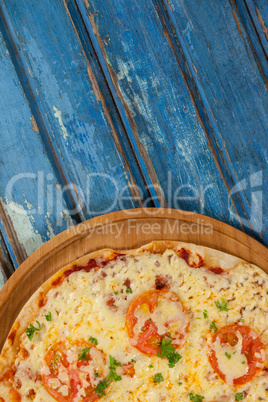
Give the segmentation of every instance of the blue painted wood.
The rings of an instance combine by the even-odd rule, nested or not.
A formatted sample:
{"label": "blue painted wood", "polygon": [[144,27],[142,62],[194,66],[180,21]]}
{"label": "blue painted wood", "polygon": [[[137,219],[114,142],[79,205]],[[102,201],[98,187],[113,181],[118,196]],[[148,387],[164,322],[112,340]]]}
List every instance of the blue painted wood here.
{"label": "blue painted wood", "polygon": [[16,267],[30,254],[53,236],[70,226],[71,218],[67,212],[67,206],[58,189],[59,185],[54,173],[34,122],[32,114],[21,87],[9,54],[0,33],[0,91],[1,95],[0,100],[0,151],[0,247],[7,266],[11,268],[11,262]]}
{"label": "blue painted wood", "polygon": [[[227,155],[223,155],[219,173],[219,158],[224,151],[224,146],[219,151],[219,156],[210,152],[211,138],[207,138],[205,131],[217,130],[217,122],[207,116],[211,105],[208,101],[205,105],[199,99],[201,87],[197,88],[197,83],[192,78],[194,67],[184,55],[187,49],[183,48],[180,57],[178,48],[173,47],[171,35],[177,40],[173,32],[163,31],[162,14],[167,13],[166,9],[160,9],[158,2],[144,1],[142,6],[137,2],[120,1],[112,2],[107,0],[90,3],[86,2],[90,19],[94,18],[95,28],[104,47],[106,60],[112,74],[116,74],[118,85],[117,90],[120,90],[124,99],[131,112],[131,117],[138,127],[141,141],[148,153],[169,205],[207,214],[239,226],[235,216],[236,207],[243,218],[248,218],[250,210],[242,194],[236,194],[232,197],[227,189],[236,183],[236,172]],[[180,191],[181,200],[175,200],[176,191]],[[226,180],[227,188],[222,180],[221,172]],[[199,122],[202,117],[205,130]],[[221,122],[223,125],[226,119],[221,116]],[[230,164],[234,170],[230,176]],[[172,182],[170,187],[168,178]],[[194,106],[198,109],[198,114]]]}
{"label": "blue painted wood", "polygon": [[245,0],[248,9],[255,26],[256,31],[257,31],[259,38],[264,49],[265,49],[266,55],[268,55],[268,4],[266,0]]}
{"label": "blue painted wood", "polygon": [[2,233],[0,231],[0,289],[1,289],[6,280],[14,273],[15,269],[13,262],[12,263],[11,257],[6,246]]}
{"label": "blue painted wood", "polygon": [[[267,215],[268,199],[265,190],[267,186],[267,135],[268,125],[267,104],[268,100],[263,71],[257,62],[248,37],[235,7],[228,3],[222,4],[221,11],[213,1],[206,2],[205,10],[197,0],[190,3],[178,0],[170,1],[166,6],[170,21],[170,29],[175,29],[178,38],[182,32],[184,42],[189,52],[190,58],[196,72],[195,81],[199,83],[203,90],[202,98],[203,104],[207,101],[217,129],[210,133],[211,140],[214,145],[221,168],[226,164],[229,168],[229,176],[225,175],[227,182],[242,182],[242,188],[238,192],[248,216],[255,231],[255,236],[267,244],[268,238],[268,230],[267,221],[263,218]],[[267,61],[263,58],[262,63],[267,65]]]}
{"label": "blue painted wood", "polygon": [[[131,170],[132,174],[135,179],[137,184],[143,191],[143,200],[147,206],[161,206],[162,193],[158,191],[159,184],[152,168],[149,164],[147,156],[137,142],[135,137],[137,136],[137,127],[127,119],[128,111],[123,108],[127,106],[123,104],[122,99],[120,95],[113,85],[113,81],[102,53],[102,50],[94,32],[94,28],[87,16],[86,10],[81,0],[75,2],[72,0],[64,0],[70,14],[73,23],[77,31],[85,53],[98,83],[99,87],[105,98],[106,105],[110,112],[113,123],[120,141],[127,157],[130,162]],[[145,159],[148,161],[146,166]],[[136,164],[140,170],[137,170]],[[145,184],[145,190],[142,189]],[[151,201],[147,201],[149,197]],[[143,178],[143,183],[140,182]]]}
{"label": "blue painted wood", "polygon": [[247,40],[251,47],[257,63],[259,64],[259,67],[262,71],[266,81],[266,86],[268,90],[268,65],[267,61],[268,53],[268,36],[266,37],[262,26],[260,20],[260,14],[256,8],[253,0],[236,0],[236,11],[247,34],[248,38]]}
{"label": "blue painted wood", "polygon": [[[63,176],[69,184],[74,183],[73,199],[80,208],[80,212],[82,219],[118,209],[139,206],[139,201],[135,201],[130,190],[130,184],[135,182],[129,169],[129,161],[125,156],[109,118],[109,111],[103,101],[103,95],[99,90],[90,66],[84,56],[80,44],[62,1],[39,1],[27,5],[7,0],[4,4],[7,11],[8,27],[9,32],[13,31],[14,45],[19,55],[17,71],[37,120],[46,149],[50,150],[50,156],[55,171],[63,170],[63,174],[59,177],[59,182],[64,185]],[[142,188],[142,181],[138,175],[138,185]],[[133,162],[133,170],[135,162],[130,154],[130,162]],[[39,94],[34,98],[30,95],[35,92]],[[39,21],[38,25],[32,22]]]}

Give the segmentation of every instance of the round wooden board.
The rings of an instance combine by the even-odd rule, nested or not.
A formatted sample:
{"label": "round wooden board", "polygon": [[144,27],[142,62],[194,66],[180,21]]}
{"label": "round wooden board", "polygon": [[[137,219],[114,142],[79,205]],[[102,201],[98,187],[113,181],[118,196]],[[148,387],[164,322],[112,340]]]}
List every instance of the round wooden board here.
{"label": "round wooden board", "polygon": [[0,351],[13,323],[24,304],[40,285],[58,270],[73,261],[93,251],[108,248],[120,250],[136,248],[153,240],[169,240],[190,242],[214,248],[242,258],[257,265],[268,272],[268,250],[258,242],[242,232],[224,223],[202,215],[178,210],[168,209],[143,208],[116,212],[94,218],[69,229],[53,238],[36,251],[21,265],[4,286],[0,293]]}

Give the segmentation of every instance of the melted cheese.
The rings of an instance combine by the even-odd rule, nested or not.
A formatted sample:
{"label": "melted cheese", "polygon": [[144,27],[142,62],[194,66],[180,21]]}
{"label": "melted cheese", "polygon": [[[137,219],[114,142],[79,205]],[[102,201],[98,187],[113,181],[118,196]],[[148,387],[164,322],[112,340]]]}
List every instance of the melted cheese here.
{"label": "melted cheese", "polygon": [[[213,320],[218,328],[244,319],[244,324],[253,328],[257,333],[262,334],[262,340],[267,348],[268,342],[267,311],[267,298],[268,286],[267,275],[258,268],[242,263],[224,275],[215,275],[204,268],[196,269],[190,267],[171,250],[167,250],[163,255],[144,253],[134,257],[127,256],[125,261],[118,261],[104,268],[107,276],[103,277],[102,270],[86,272],[82,271],[74,272],[58,287],[50,290],[47,295],[47,302],[36,318],[41,324],[41,330],[35,333],[31,341],[24,334],[21,338],[21,346],[28,350],[29,356],[25,359],[15,361],[16,374],[15,381],[21,381],[20,392],[22,396],[22,402],[30,402],[27,394],[32,388],[36,394],[35,401],[42,402],[56,402],[45,389],[39,377],[43,358],[48,348],[60,339],[71,341],[82,338],[87,341],[91,335],[98,340],[98,348],[103,350],[107,357],[109,354],[124,365],[135,359],[135,374],[133,378],[122,374],[122,380],[111,384],[105,391],[107,395],[101,399],[106,402],[116,402],[122,399],[127,402],[189,401],[190,392],[205,396],[206,401],[234,400],[234,394],[247,388],[247,400],[255,402],[268,399],[268,378],[263,371],[244,387],[236,387],[226,384],[215,375],[206,355],[206,343],[211,334],[210,325]],[[170,290],[178,296],[187,310],[190,320],[189,334],[183,347],[177,351],[183,356],[174,368],[169,368],[167,359],[146,356],[130,344],[125,325],[126,313],[131,302],[138,296],[147,291],[155,288],[155,277],[164,273],[169,279]],[[214,345],[220,368],[227,375],[229,384],[246,370],[246,364],[241,364],[246,358],[241,352],[241,346],[239,342],[235,350],[223,349],[218,345]],[[181,314],[177,307],[162,300],[160,307],[161,314],[155,314],[154,318],[159,331],[164,331],[163,322]],[[214,302],[223,299],[228,301],[229,312],[220,312]],[[141,308],[138,313],[137,332],[148,315],[146,309]],[[0,381],[0,395],[8,401],[8,387]],[[70,363],[77,357],[77,353],[71,347],[67,354],[67,358]],[[126,287],[122,285],[128,278],[131,282],[132,293],[126,293]],[[161,373],[165,381],[158,383],[153,381],[156,373]],[[63,395],[66,391],[64,382],[65,378],[63,371],[60,375],[62,382],[61,391]],[[79,402],[84,394],[83,386],[73,402]],[[256,286],[256,273],[265,282],[260,286]],[[107,304],[112,295],[117,311]],[[97,381],[91,369],[87,369],[92,381]],[[50,311],[52,316],[52,321],[46,321],[45,316]],[[230,354],[236,351],[229,360],[225,355],[225,351]],[[206,308],[208,317],[204,319],[203,312]],[[107,373],[107,367],[102,369],[104,377]],[[101,366],[96,355],[96,365]]]}
{"label": "melted cheese", "polygon": [[232,346],[228,344],[221,344],[218,337],[212,347],[214,349],[218,364],[219,369],[225,376],[226,383],[232,386],[234,379],[244,376],[248,371],[247,358],[245,354],[242,354],[242,342],[243,338],[239,331],[237,331],[236,334],[238,341],[236,345]]}
{"label": "melted cheese", "polygon": [[[147,320],[151,319],[156,326],[159,335],[164,335],[168,332],[170,332],[171,337],[175,336],[175,332],[179,331],[184,334],[188,325],[188,318],[187,314],[183,310],[182,305],[178,302],[173,301],[169,298],[173,295],[168,292],[163,297],[158,299],[158,304],[152,313],[149,310],[148,304],[145,303],[141,305],[136,309],[134,314],[137,319],[137,322],[134,327],[133,331],[136,337],[141,331]],[[173,343],[176,344],[176,338]]]}

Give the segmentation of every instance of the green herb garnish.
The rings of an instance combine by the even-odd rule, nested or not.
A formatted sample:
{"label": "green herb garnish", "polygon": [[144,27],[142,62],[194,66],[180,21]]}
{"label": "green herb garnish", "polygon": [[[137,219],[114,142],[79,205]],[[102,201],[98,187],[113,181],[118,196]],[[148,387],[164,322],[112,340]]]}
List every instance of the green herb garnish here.
{"label": "green herb garnish", "polygon": [[95,345],[98,345],[98,340],[95,338],[91,336],[89,339],[89,343],[90,342]]}
{"label": "green herb garnish", "polygon": [[107,395],[104,392],[104,391],[109,385],[109,384],[106,380],[102,380],[97,384],[96,391],[96,392],[99,398],[102,398],[100,397]]}
{"label": "green herb garnish", "polygon": [[114,291],[114,294],[117,295],[118,295],[118,291]]}
{"label": "green herb garnish", "polygon": [[116,368],[116,366],[122,366],[122,364],[116,360],[116,359],[109,355],[110,364],[109,368],[113,370],[117,369]]}
{"label": "green herb garnish", "polygon": [[244,399],[244,397],[243,393],[236,393],[235,396],[235,400],[238,401]]}
{"label": "green herb garnish", "polygon": [[126,293],[132,293],[132,292],[131,288],[127,288],[126,291]]}
{"label": "green herb garnish", "polygon": [[41,330],[41,326],[39,322],[40,321],[36,321],[37,325],[38,323],[39,328],[34,327],[31,323],[30,325],[26,330],[26,334],[30,341],[31,339],[32,341],[33,336],[36,331],[40,331]]}
{"label": "green herb garnish", "polygon": [[110,355],[109,354],[110,366],[109,365],[110,372],[108,376],[107,375],[107,380],[112,381],[118,381],[122,380],[122,377],[116,374],[116,366],[121,366],[123,365],[114,358]]}
{"label": "green herb garnish", "polygon": [[136,363],[136,360],[132,359],[131,360],[132,363]]}
{"label": "green herb garnish", "polygon": [[99,377],[101,375],[97,372],[95,373],[94,374],[95,377]]}
{"label": "green herb garnish", "polygon": [[182,382],[178,382],[178,385],[181,386],[182,384]]}
{"label": "green herb garnish", "polygon": [[205,310],[204,308],[203,313],[204,318],[207,318],[208,316],[206,308]]}
{"label": "green herb garnish", "polygon": [[227,308],[227,302],[222,299],[222,303],[221,305],[219,301],[214,302],[216,303],[215,304],[220,311],[228,311],[231,309]]}
{"label": "green herb garnish", "polygon": [[166,357],[167,358],[169,362],[168,366],[171,368],[175,367],[175,365],[182,357],[179,353],[175,352],[175,349],[173,345],[171,345],[171,341],[172,340],[163,338],[161,343],[158,347],[157,352],[157,356],[162,358]]}
{"label": "green herb garnish", "polygon": [[159,383],[163,381],[164,381],[164,379],[161,373],[157,373],[154,377],[154,382],[158,382]]}
{"label": "green herb garnish", "polygon": [[91,348],[84,348],[81,353],[78,357],[78,359],[82,360],[82,359],[86,361],[88,361],[88,359],[87,354],[90,349]]}
{"label": "green herb garnish", "polygon": [[48,312],[47,316],[46,314],[45,317],[47,321],[52,321],[52,317],[51,312]]}
{"label": "green herb garnish", "polygon": [[210,327],[209,328],[215,331],[213,332],[216,333],[217,332],[217,328],[215,322],[213,321],[210,325]]}
{"label": "green herb garnish", "polygon": [[225,354],[228,359],[231,359],[231,354],[228,354],[226,351]]}
{"label": "green herb garnish", "polygon": [[189,399],[194,402],[200,402],[206,397],[202,396],[201,396],[197,394],[195,395],[191,392],[189,396]]}

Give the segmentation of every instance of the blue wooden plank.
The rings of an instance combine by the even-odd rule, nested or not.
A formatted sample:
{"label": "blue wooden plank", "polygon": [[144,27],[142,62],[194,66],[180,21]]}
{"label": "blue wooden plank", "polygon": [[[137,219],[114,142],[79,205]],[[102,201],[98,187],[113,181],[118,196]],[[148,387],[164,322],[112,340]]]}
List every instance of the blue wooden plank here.
{"label": "blue wooden plank", "polygon": [[67,211],[67,206],[59,188],[59,184],[56,178],[43,145],[28,104],[21,87],[9,53],[0,33],[0,60],[1,64],[0,75],[0,129],[1,133],[0,140],[0,230],[3,240],[1,249],[7,264],[8,255],[15,268],[30,254],[53,236],[68,227],[72,220]]}
{"label": "blue wooden plank", "polygon": [[248,9],[258,34],[263,47],[266,51],[266,55],[268,55],[268,4],[266,0],[245,0]]}
{"label": "blue wooden plank", "polygon": [[[2,7],[6,14],[8,29],[12,34],[14,53],[14,62],[18,63],[17,70],[39,127],[46,149],[51,150],[49,156],[57,173],[62,169],[63,173],[59,178],[59,182],[64,185],[63,178],[75,186],[73,198],[80,207],[81,219],[123,208],[128,208],[140,205],[140,193],[146,197],[145,183],[138,172],[134,180],[129,167],[130,161],[132,170],[140,172],[132,153],[126,157],[118,139],[106,105],[89,63],[85,57],[78,38],[62,1],[44,1],[28,2],[27,7],[23,4],[15,1],[2,1]],[[134,187],[138,184],[138,191]],[[32,23],[39,20],[38,24]]]}
{"label": "blue wooden plank", "polygon": [[[236,7],[229,3],[224,3],[220,9],[213,1],[206,2],[206,7],[195,1],[188,3],[178,0],[174,0],[166,4],[166,11],[170,20],[169,27],[170,31],[176,32],[176,37],[183,41],[189,52],[189,62],[195,71],[194,78],[199,85],[203,105],[207,102],[208,116],[210,111],[218,129],[209,133],[222,167],[226,162],[229,166],[230,176],[236,177],[235,181],[242,184],[239,193],[257,237],[267,244],[268,238],[267,214],[268,200],[265,190],[267,183],[267,133],[268,127],[266,78],[255,57],[247,34],[239,17]],[[262,65],[268,62],[263,58]],[[220,159],[224,154],[224,160]]]}
{"label": "blue wooden plank", "polygon": [[[228,184],[229,174],[225,176],[226,186],[222,180],[217,156],[210,151],[211,141],[206,135],[206,130],[213,131],[217,124],[213,120],[207,119],[207,111],[199,98],[199,94],[186,61],[181,65],[182,58],[178,57],[167,31],[163,32],[162,17],[157,14],[157,4],[148,0],[143,2],[142,7],[138,1],[104,1],[86,2],[84,6],[81,1],[76,1],[83,15],[83,7],[87,7],[88,17],[103,49],[103,53],[110,75],[117,78],[112,81],[121,94],[132,115],[127,117],[133,120],[138,128],[140,140],[147,150],[159,181],[163,189],[168,205],[207,214],[235,225],[240,226],[235,217],[236,208],[242,217],[248,218],[248,212],[239,194],[232,195],[227,189],[236,183],[235,171]],[[223,157],[224,166],[220,168],[228,170],[228,158]],[[250,230],[251,223],[244,221]]]}
{"label": "blue wooden plank", "polygon": [[2,288],[5,281],[14,273],[15,269],[14,265],[9,254],[7,247],[2,234],[0,230],[0,289]]}
{"label": "blue wooden plank", "polygon": [[248,38],[248,42],[251,46],[253,54],[262,71],[264,76],[265,76],[267,89],[268,89],[268,65],[267,61],[268,53],[268,34],[266,37],[264,29],[265,29],[264,24],[261,23],[261,16],[253,1],[254,0],[236,0],[235,7],[235,11],[233,11],[235,18],[237,18],[235,12],[237,12],[240,21],[246,31]]}
{"label": "blue wooden plank", "polygon": [[268,26],[268,5],[266,0],[254,0],[255,8],[257,12],[259,21],[262,27],[264,32],[267,39],[268,40],[267,34]]}
{"label": "blue wooden plank", "polygon": [[[78,34],[85,53],[90,63],[93,72],[97,80],[99,87],[105,98],[107,107],[110,111],[112,120],[118,136],[128,160],[130,161],[131,171],[133,176],[136,180],[137,185],[142,189],[144,194],[143,199],[147,207],[164,205],[163,200],[163,195],[153,169],[144,150],[136,140],[137,134],[137,126],[126,117],[129,113],[126,105],[119,92],[115,88],[113,84],[113,77],[110,75],[102,53],[102,50],[94,32],[94,28],[88,20],[86,10],[83,6],[83,2],[79,0],[75,2],[72,0],[64,0],[73,23]],[[143,178],[145,186],[145,192],[141,184],[140,176]],[[137,163],[139,171],[135,168]]]}

